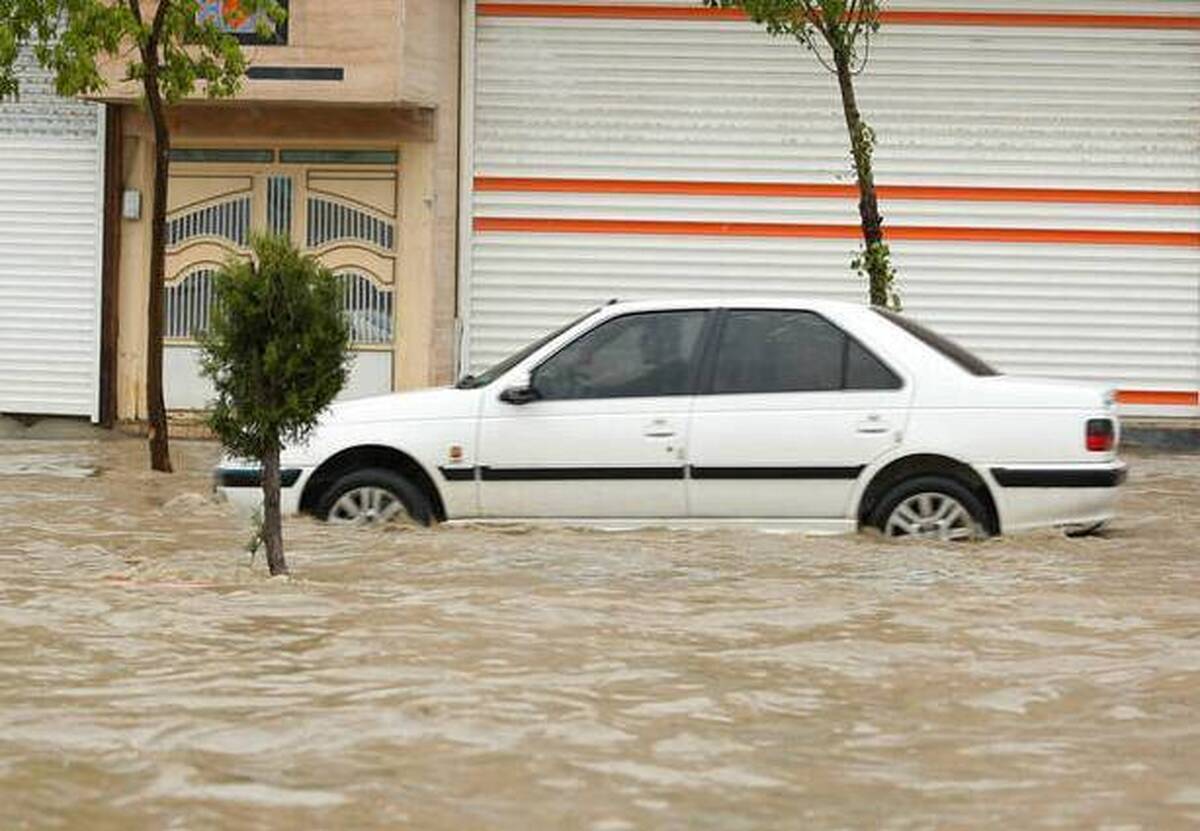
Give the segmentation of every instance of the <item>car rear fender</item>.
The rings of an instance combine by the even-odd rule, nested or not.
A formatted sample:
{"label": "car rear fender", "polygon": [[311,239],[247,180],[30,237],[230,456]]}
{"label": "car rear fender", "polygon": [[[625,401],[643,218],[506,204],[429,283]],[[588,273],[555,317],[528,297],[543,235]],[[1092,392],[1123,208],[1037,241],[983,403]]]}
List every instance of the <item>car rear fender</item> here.
{"label": "car rear fender", "polygon": [[870,465],[860,478],[853,499],[854,510],[853,515],[861,527],[887,492],[902,482],[917,477],[934,475],[948,477],[962,484],[978,497],[988,511],[986,519],[988,533],[998,534],[1002,527],[999,507],[990,479],[965,462],[937,452],[914,452],[909,450],[893,454]]}

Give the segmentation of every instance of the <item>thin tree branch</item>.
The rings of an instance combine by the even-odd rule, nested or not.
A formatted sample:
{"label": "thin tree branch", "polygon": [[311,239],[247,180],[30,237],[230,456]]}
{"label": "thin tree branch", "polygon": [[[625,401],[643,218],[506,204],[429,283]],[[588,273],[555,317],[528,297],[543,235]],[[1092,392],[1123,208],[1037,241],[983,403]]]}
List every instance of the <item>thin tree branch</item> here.
{"label": "thin tree branch", "polygon": [[[821,53],[820,49],[815,43],[811,43],[810,47],[815,57],[822,66],[822,67],[832,74],[836,74],[836,66],[830,63],[828,59],[823,55]],[[829,48],[833,48],[832,43]]]}
{"label": "thin tree branch", "polygon": [[869,59],[872,36],[870,30],[865,30],[861,36],[863,45],[862,57],[858,62],[856,67],[852,65],[851,70],[853,75],[859,75],[866,69]]}
{"label": "thin tree branch", "polygon": [[822,36],[828,42],[831,34],[827,27],[823,12],[819,7],[808,0],[805,0],[804,4],[805,14],[807,24],[812,25]]}
{"label": "thin tree branch", "polygon": [[849,37],[849,43],[856,43],[859,36],[862,32],[866,16],[862,14],[862,7],[866,0],[852,0],[847,12],[847,22],[851,27]]}
{"label": "thin tree branch", "polygon": [[151,27],[150,40],[154,48],[156,54],[160,42],[167,12],[172,0],[158,0],[158,4]]}

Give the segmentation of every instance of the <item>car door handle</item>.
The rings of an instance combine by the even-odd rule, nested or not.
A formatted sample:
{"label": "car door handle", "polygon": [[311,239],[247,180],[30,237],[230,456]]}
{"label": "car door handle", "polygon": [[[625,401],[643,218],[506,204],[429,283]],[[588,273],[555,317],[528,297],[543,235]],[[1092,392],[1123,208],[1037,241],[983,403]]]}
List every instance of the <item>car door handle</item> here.
{"label": "car door handle", "polygon": [[672,438],[677,434],[670,419],[664,418],[654,418],[643,424],[643,434],[645,438],[661,439]]}
{"label": "car door handle", "polygon": [[888,432],[890,428],[880,415],[872,415],[859,422],[856,429],[859,434],[880,434]]}

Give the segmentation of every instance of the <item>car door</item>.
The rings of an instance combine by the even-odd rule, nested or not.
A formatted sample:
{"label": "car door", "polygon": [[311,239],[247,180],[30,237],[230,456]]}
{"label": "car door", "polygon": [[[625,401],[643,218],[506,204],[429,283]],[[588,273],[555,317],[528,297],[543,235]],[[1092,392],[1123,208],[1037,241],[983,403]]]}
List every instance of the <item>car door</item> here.
{"label": "car door", "polygon": [[715,348],[691,414],[689,447],[690,473],[688,485],[691,515],[699,517],[752,517],[832,519],[845,518],[855,483],[863,468],[893,446],[906,418],[909,393],[900,375],[842,329],[812,311],[780,309],[730,309],[722,312],[714,339]]}
{"label": "car door", "polygon": [[609,318],[560,349],[530,372],[531,400],[513,404],[502,399],[499,388],[485,397],[480,422],[480,505],[486,517],[681,517],[686,515],[684,464],[689,407],[697,376],[698,358],[708,310],[691,310],[636,312]]}

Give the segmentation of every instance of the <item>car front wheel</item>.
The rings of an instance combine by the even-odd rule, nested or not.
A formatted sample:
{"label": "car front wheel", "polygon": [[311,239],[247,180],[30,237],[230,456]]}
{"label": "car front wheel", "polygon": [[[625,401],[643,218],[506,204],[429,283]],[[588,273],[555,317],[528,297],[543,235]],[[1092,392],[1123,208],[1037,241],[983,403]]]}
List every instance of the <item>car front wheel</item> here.
{"label": "car front wheel", "polygon": [[337,479],[326,491],[318,503],[315,513],[318,517],[334,524],[363,525],[379,525],[390,522],[410,520],[426,526],[433,522],[433,510],[427,497],[407,479],[389,470],[372,468],[351,472]]}
{"label": "car front wheel", "polygon": [[869,524],[877,528],[886,536],[895,538],[910,537],[948,541],[979,539],[987,536],[987,511],[977,496],[964,486],[952,479],[938,476],[927,476],[905,481],[891,489],[880,502],[873,514]]}

